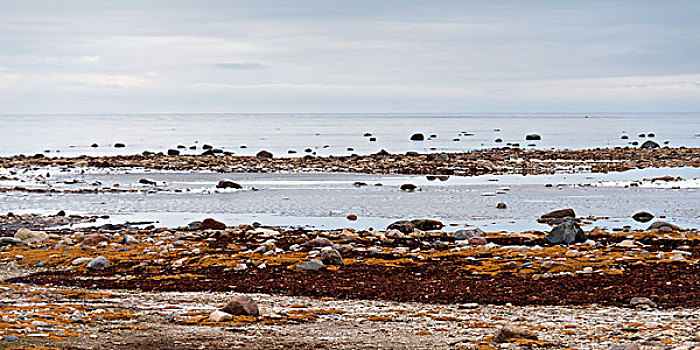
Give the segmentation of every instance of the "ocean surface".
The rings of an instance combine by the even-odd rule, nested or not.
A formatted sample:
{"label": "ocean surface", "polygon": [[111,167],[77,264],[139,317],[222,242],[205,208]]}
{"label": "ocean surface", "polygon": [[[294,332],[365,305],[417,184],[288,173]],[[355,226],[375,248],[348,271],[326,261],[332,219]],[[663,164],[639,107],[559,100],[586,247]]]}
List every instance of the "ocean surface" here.
{"label": "ocean surface", "polygon": [[[533,114],[502,114],[166,114],[42,115],[0,115],[0,156],[42,153],[61,156],[135,154],[146,150],[159,152],[182,145],[189,147],[183,153],[198,154],[202,152],[201,145],[208,144],[240,155],[250,155],[264,149],[278,156],[303,156],[307,147],[318,155],[369,154],[384,149],[391,152],[419,151],[424,152],[457,152],[480,148],[504,146],[508,143],[517,143],[523,148],[568,149],[626,146],[635,141],[640,144],[650,138],[661,144],[667,141],[669,146],[700,146],[700,113],[667,113],[661,114],[617,113]],[[427,140],[418,142],[409,140],[412,133],[423,133]],[[539,141],[525,141],[525,135],[536,132],[543,138]],[[125,148],[114,148],[114,143],[125,143]],[[372,142],[365,133],[371,133],[377,140]],[[621,135],[628,135],[630,139],[621,139]],[[94,143],[99,144],[97,148],[89,147]],[[189,146],[198,146],[194,151]],[[500,138],[502,143],[494,142]]]}

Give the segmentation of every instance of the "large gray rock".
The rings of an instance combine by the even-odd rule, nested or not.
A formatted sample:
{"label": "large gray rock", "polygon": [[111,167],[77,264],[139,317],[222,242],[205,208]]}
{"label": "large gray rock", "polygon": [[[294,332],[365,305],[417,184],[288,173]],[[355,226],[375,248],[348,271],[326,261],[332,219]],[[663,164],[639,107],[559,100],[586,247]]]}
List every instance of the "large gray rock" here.
{"label": "large gray rock", "polygon": [[98,257],[92,259],[86,266],[87,269],[95,271],[99,271],[102,270],[110,265],[110,261],[102,256],[98,256]]}
{"label": "large gray rock", "polygon": [[314,259],[295,266],[298,268],[305,271],[318,271],[324,268],[325,268],[325,264],[322,261],[318,259]]}
{"label": "large gray rock", "polygon": [[643,143],[640,147],[641,148],[659,148],[660,146],[659,144],[651,140],[647,140],[647,141]]}
{"label": "large gray rock", "polygon": [[464,230],[460,230],[456,231],[453,233],[453,237],[457,240],[466,240],[470,238],[477,237],[483,237],[483,231],[477,228],[478,229]]}
{"label": "large gray rock", "polygon": [[341,254],[336,250],[334,249],[330,249],[326,248],[322,251],[321,256],[321,258],[322,262],[326,265],[332,265],[343,266],[344,264]]}
{"label": "large gray rock", "polygon": [[653,223],[646,229],[649,230],[655,230],[661,232],[665,232],[682,231],[683,229],[679,226],[662,221],[657,221]]}
{"label": "large gray rock", "polygon": [[387,230],[394,230],[394,229],[406,234],[412,233],[416,229],[422,231],[426,231],[437,230],[441,229],[444,225],[439,221],[431,219],[415,219],[410,221],[404,220],[397,221],[391,224],[387,228]]}
{"label": "large gray rock", "polygon": [[576,222],[572,220],[566,220],[553,228],[550,232],[544,239],[550,244],[556,245],[559,244],[571,244],[579,242],[585,242],[587,238],[584,232]]}
{"label": "large gray rock", "polygon": [[0,245],[20,245],[22,244],[22,240],[18,238],[12,237],[4,237],[0,238]]}

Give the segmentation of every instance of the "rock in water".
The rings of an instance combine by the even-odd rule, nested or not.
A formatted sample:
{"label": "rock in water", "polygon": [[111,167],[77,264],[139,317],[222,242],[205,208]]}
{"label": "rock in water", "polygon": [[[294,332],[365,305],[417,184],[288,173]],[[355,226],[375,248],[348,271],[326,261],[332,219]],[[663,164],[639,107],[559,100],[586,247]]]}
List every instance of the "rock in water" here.
{"label": "rock in water", "polygon": [[663,221],[658,221],[653,223],[646,229],[649,230],[655,230],[661,232],[667,232],[665,233],[676,231],[680,231],[684,230],[680,227]]}
{"label": "rock in water", "polygon": [[548,243],[553,245],[562,244],[571,244],[579,242],[585,242],[587,238],[584,232],[576,222],[572,220],[565,220],[564,222],[554,227],[551,231],[545,238]]}
{"label": "rock in water", "polygon": [[410,138],[410,140],[415,141],[423,141],[425,138],[423,134],[421,133],[415,133],[417,134],[413,134]]}
{"label": "rock in water", "polygon": [[226,180],[222,180],[220,181],[219,181],[216,187],[216,188],[223,189],[229,188],[238,189],[242,189],[242,186],[232,181]]}
{"label": "rock in water", "polygon": [[171,156],[176,156],[180,154],[180,151],[175,149],[168,149],[167,152],[168,155]]}
{"label": "rock in water", "polygon": [[501,202],[497,204],[496,208],[499,209],[506,209],[507,207],[506,203]]}
{"label": "rock in water", "polygon": [[220,310],[231,315],[240,315],[255,316],[259,316],[259,309],[256,302],[249,296],[245,295],[241,296],[236,296]]}
{"label": "rock in water", "polygon": [[98,256],[90,261],[86,266],[87,269],[95,271],[99,271],[105,268],[110,265],[110,261],[102,256]]}
{"label": "rock in water", "polygon": [[647,140],[639,147],[642,148],[659,148],[660,146],[659,144],[651,140]]}
{"label": "rock in water", "polygon": [[262,150],[256,154],[257,159],[258,158],[262,158],[266,159],[273,158],[273,156],[271,152],[264,150]]}
{"label": "rock in water", "polygon": [[410,221],[406,220],[400,220],[393,223],[388,226],[386,230],[397,230],[403,233],[407,234],[411,233],[416,229],[423,231],[440,230],[444,225],[440,221],[429,219],[415,219]]}
{"label": "rock in water", "polygon": [[322,251],[321,256],[322,262],[326,265],[332,265],[343,266],[344,264],[341,254],[336,250],[334,249],[329,249],[327,248]]}
{"label": "rock in water", "polygon": [[573,218],[577,217],[573,209],[569,208],[567,209],[562,209],[553,211],[542,215],[541,218],[544,219],[562,218],[569,217]]}
{"label": "rock in water", "polygon": [[202,221],[202,222],[199,228],[199,229],[204,230],[225,230],[227,226],[223,223],[218,221],[211,218],[207,218]]}
{"label": "rock in water", "polygon": [[651,214],[647,212],[637,212],[639,213],[635,213],[632,217],[635,221],[642,222],[644,223],[650,221],[654,218],[654,215]]}
{"label": "rock in water", "polygon": [[538,134],[529,134],[524,138],[527,140],[541,140],[541,136]]}
{"label": "rock in water", "polygon": [[296,265],[296,267],[301,269],[305,271],[318,271],[321,269],[325,268],[325,267],[324,263],[320,260],[319,259],[315,259],[303,263],[301,264]]}
{"label": "rock in water", "polygon": [[124,148],[125,146],[125,144],[123,143],[115,143],[114,146],[116,148]]}
{"label": "rock in water", "polygon": [[410,184],[404,184],[400,186],[400,188],[403,192],[404,191],[412,192],[419,188],[416,185],[412,184],[408,183]]}
{"label": "rock in water", "polygon": [[140,184],[153,185],[155,186],[156,185],[156,181],[150,179],[144,178],[143,178],[139,180],[139,182]]}

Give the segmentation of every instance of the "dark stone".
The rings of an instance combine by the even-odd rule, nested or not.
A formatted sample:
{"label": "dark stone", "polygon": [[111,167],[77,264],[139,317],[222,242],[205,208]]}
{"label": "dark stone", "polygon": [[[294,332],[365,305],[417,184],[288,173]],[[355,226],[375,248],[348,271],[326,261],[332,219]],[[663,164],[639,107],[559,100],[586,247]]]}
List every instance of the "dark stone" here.
{"label": "dark stone", "polygon": [[528,134],[527,136],[526,134],[525,140],[541,140],[541,136],[538,134]]}
{"label": "dark stone", "polygon": [[123,143],[115,143],[114,146],[116,148],[124,148],[125,146],[125,144]]}
{"label": "dark stone", "polygon": [[369,140],[371,142],[376,142],[377,140],[377,138],[375,137],[370,137]]}
{"label": "dark stone", "polygon": [[420,133],[415,133],[417,134],[413,134],[410,138],[410,140],[415,141],[423,141],[425,139],[424,135]]}
{"label": "dark stone", "polygon": [[94,143],[89,147],[96,148],[100,146],[96,143]]}
{"label": "dark stone", "polygon": [[573,220],[565,220],[564,222],[554,227],[550,232],[545,238],[548,243],[553,245],[562,244],[570,244],[587,241],[587,238],[584,232],[577,223]]}
{"label": "dark stone", "polygon": [[226,180],[222,180],[217,183],[216,188],[223,189],[229,188],[238,189],[242,189],[242,186],[232,181]]}
{"label": "dark stone", "polygon": [[156,181],[151,180],[146,178],[143,178],[139,180],[139,182],[140,184],[153,185],[155,186],[156,185]]}
{"label": "dark stone", "polygon": [[272,153],[265,150],[259,151],[256,155],[257,158],[263,158],[268,159],[273,157]]}
{"label": "dark stone", "polygon": [[326,265],[330,265],[343,266],[344,264],[341,254],[336,250],[334,249],[327,249],[323,251],[322,250],[321,257],[322,262]]}
{"label": "dark stone", "polygon": [[234,315],[259,316],[259,309],[255,301],[249,296],[245,295],[241,296],[236,296],[224,306],[221,310],[229,314]]}
{"label": "dark stone", "polygon": [[204,144],[202,147],[202,149],[207,150],[209,150],[213,148],[214,147],[208,144]]}
{"label": "dark stone", "polygon": [[440,230],[444,225],[440,221],[429,219],[416,219],[412,220],[403,220],[397,221],[391,224],[387,228],[388,231],[394,229],[406,234],[412,233],[416,229],[423,231]]}
{"label": "dark stone", "polygon": [[180,154],[180,151],[175,149],[168,149],[167,152],[168,155],[171,156],[176,156]]}
{"label": "dark stone", "polygon": [[211,218],[207,218],[202,221],[200,228],[202,230],[222,230],[226,229],[226,225],[223,223],[218,221]]}
{"label": "dark stone", "polygon": [[569,217],[573,218],[577,217],[573,209],[569,208],[567,209],[562,209],[553,211],[542,215],[541,219],[547,220],[545,219],[553,219]]}
{"label": "dark stone", "polygon": [[459,230],[454,232],[452,236],[457,240],[466,240],[470,238],[477,237],[483,237],[483,231],[477,228],[478,229],[464,230]]}
{"label": "dark stone", "polygon": [[646,223],[644,222],[648,222],[651,221],[654,217],[655,216],[647,212],[642,212],[644,211],[636,213],[631,217],[636,221]]}
{"label": "dark stone", "polygon": [[389,156],[390,154],[389,152],[384,149],[381,150],[374,155],[381,156]]}
{"label": "dark stone", "polygon": [[647,140],[639,147],[642,148],[659,148],[660,146],[659,144],[651,140]]}
{"label": "dark stone", "polygon": [[501,202],[497,204],[496,208],[499,209],[506,209],[507,207],[506,203]]}
{"label": "dark stone", "polygon": [[401,190],[403,191],[407,191],[412,192],[419,188],[416,185],[412,184],[402,184],[400,187]]}
{"label": "dark stone", "polygon": [[684,230],[680,227],[663,221],[658,221],[653,223],[646,229],[649,230],[656,230],[660,232],[667,232],[680,231]]}
{"label": "dark stone", "polygon": [[498,143],[502,143],[504,141],[500,138],[496,138],[494,142]]}
{"label": "dark stone", "polygon": [[62,217],[66,216],[66,214],[64,210],[60,210],[55,216]]}

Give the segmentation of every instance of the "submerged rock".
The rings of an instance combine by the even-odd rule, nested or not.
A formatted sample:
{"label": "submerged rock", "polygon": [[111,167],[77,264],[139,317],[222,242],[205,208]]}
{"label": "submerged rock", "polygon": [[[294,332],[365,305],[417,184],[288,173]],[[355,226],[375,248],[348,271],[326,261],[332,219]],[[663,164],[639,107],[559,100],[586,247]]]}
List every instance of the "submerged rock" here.
{"label": "submerged rock", "polygon": [[581,242],[585,242],[587,238],[584,232],[576,222],[572,220],[565,220],[564,222],[554,227],[551,231],[545,238],[548,243],[553,245],[562,244],[571,244]]}
{"label": "submerged rock", "polygon": [[644,223],[645,222],[651,221],[654,217],[655,216],[647,212],[642,211],[642,212],[635,213],[632,217],[635,221],[642,222]]}

